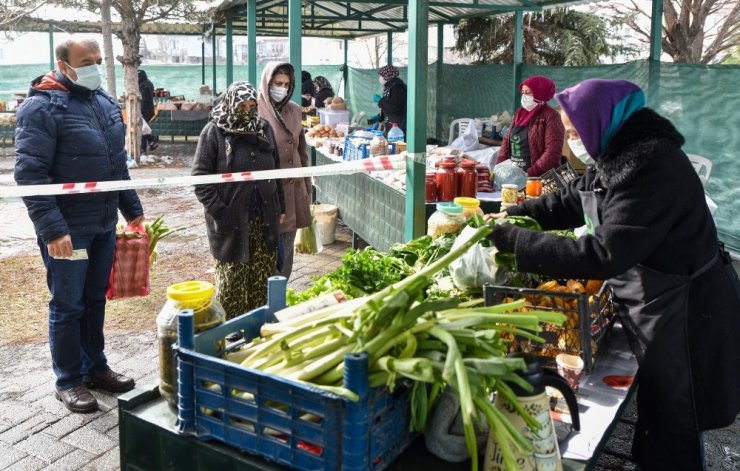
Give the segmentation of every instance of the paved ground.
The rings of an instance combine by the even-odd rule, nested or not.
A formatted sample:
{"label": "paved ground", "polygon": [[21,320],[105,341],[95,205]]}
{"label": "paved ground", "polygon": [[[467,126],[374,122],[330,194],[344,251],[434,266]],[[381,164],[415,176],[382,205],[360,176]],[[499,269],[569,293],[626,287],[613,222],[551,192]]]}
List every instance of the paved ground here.
{"label": "paved ground", "polygon": [[[54,382],[48,343],[0,347],[0,437],[0,470],[32,471],[37,470],[90,470],[103,471],[119,469],[118,426],[117,399],[115,395],[93,391],[99,403],[100,411],[90,414],[75,414],[70,412],[53,396]],[[106,336],[106,350],[110,365],[117,371],[133,377],[139,385],[155,383],[158,379],[158,354],[156,340],[156,327],[152,325],[151,332],[127,334],[115,333]],[[341,256],[350,245],[350,234],[340,228],[337,233],[337,242],[326,246],[320,255],[296,255],[293,275],[288,286],[298,289],[306,288],[312,276],[330,271],[338,266]]]}

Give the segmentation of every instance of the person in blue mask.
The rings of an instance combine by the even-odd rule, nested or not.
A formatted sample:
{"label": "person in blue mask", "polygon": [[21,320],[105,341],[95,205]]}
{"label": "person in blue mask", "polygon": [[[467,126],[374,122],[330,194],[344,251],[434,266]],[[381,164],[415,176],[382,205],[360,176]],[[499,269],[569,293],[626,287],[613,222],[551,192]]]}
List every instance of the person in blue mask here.
{"label": "person in blue mask", "polygon": [[[119,209],[128,223],[141,224],[144,220],[142,205],[134,190],[52,196],[36,196],[23,198],[37,235],[41,255],[47,271],[47,282],[51,295],[49,306],[49,340],[53,370],[57,377],[55,395],[72,412],[94,412],[98,403],[88,389],[98,388],[113,392],[123,392],[134,388],[134,380],[111,371],[104,353],[104,323],[107,287],[113,260]],[[56,47],[57,69],[32,81],[28,99],[17,110],[15,182],[20,185],[126,180],[130,179],[126,163],[125,128],[118,102],[101,88],[101,53],[97,42],[90,40],[69,40]]]}

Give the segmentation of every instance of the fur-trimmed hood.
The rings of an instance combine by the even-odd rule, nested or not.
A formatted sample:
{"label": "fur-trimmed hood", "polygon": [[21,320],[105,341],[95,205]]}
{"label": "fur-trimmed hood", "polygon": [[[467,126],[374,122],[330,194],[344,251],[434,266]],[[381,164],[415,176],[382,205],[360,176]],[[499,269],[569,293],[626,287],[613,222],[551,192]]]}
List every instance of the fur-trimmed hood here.
{"label": "fur-trimmed hood", "polygon": [[685,142],[684,138],[670,121],[648,108],[643,108],[632,115],[623,125],[609,142],[604,152],[594,159],[598,162],[596,166],[600,181],[607,187],[612,188],[620,186],[630,182],[635,174],[648,163],[650,159],[663,157],[653,151],[661,141],[667,141],[680,149]]}

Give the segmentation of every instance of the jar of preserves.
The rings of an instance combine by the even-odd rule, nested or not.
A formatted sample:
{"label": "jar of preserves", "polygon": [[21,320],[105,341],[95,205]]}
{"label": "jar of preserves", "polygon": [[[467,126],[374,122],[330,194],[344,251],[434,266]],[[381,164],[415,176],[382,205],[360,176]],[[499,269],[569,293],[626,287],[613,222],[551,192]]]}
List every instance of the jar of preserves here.
{"label": "jar of preserves", "polygon": [[483,216],[484,215],[483,211],[480,207],[480,202],[477,198],[461,197],[457,197],[454,199],[454,203],[459,204],[463,209],[463,215],[466,220],[475,215]]}
{"label": "jar of preserves", "polygon": [[157,323],[160,369],[160,380],[159,388],[161,396],[166,400],[171,407],[177,408],[177,368],[172,347],[177,341],[178,313],[184,309],[192,309],[194,317],[194,329],[196,334],[205,331],[224,323],[225,313],[223,308],[215,298],[215,290],[212,283],[201,281],[189,281],[171,285],[167,289],[167,301],[157,317]]}
{"label": "jar of preserves", "polygon": [[427,234],[433,237],[437,237],[449,233],[458,233],[466,221],[463,215],[463,208],[458,204],[451,202],[441,202],[436,204],[436,211],[430,217],[427,222],[428,227]]}
{"label": "jar of preserves", "polygon": [[526,196],[534,198],[542,195],[542,177],[528,177],[525,188]]}
{"label": "jar of preserves", "polygon": [[433,203],[437,202],[436,181],[436,177],[435,173],[426,173],[425,178],[425,203]]}
{"label": "jar of preserves", "polygon": [[452,158],[446,158],[441,162],[439,163],[439,167],[436,173],[436,188],[438,201],[448,202],[452,202],[457,195],[457,176],[455,170],[457,164],[453,156]]}
{"label": "jar of preserves", "polygon": [[476,162],[468,159],[463,159],[460,163],[457,172],[457,196],[464,197],[475,198],[477,187],[477,180],[478,176],[476,168]]}
{"label": "jar of preserves", "polygon": [[502,184],[501,187],[501,202],[509,204],[518,204],[518,189],[517,185],[513,184]]}

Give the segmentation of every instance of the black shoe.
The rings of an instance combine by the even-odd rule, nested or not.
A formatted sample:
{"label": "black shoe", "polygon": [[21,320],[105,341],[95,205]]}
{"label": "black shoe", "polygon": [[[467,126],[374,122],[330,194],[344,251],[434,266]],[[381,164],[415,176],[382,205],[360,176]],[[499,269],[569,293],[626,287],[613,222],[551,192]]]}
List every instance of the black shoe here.
{"label": "black shoe", "polygon": [[114,372],[112,370],[108,370],[107,372],[98,376],[85,377],[83,380],[84,385],[91,389],[103,389],[103,390],[116,393],[129,391],[135,387],[135,381],[131,378],[125,376]]}
{"label": "black shoe", "polygon": [[55,397],[62,402],[70,411],[80,413],[88,413],[98,411],[98,404],[96,399],[84,385],[79,385],[74,387],[62,390],[55,391]]}
{"label": "black shoe", "polygon": [[152,143],[148,145],[147,152],[151,152],[157,149],[159,145],[156,143]]}

